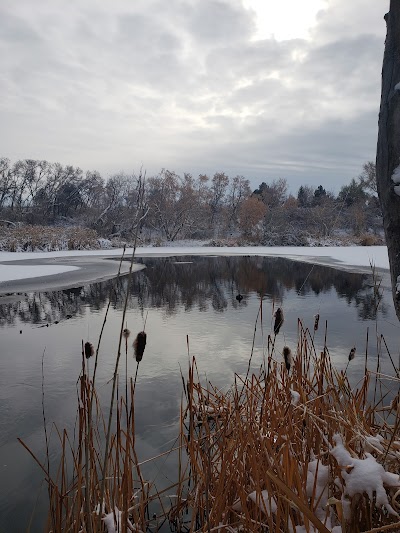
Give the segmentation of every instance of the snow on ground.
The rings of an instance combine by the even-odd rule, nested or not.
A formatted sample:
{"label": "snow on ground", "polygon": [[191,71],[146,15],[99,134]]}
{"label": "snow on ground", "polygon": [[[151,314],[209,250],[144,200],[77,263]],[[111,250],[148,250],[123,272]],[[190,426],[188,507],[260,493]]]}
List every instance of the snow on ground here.
{"label": "snow on ground", "polygon": [[[378,268],[389,269],[388,255],[386,246],[361,247],[357,246],[341,247],[217,247],[195,246],[177,246],[173,247],[143,247],[136,250],[136,257],[177,256],[200,255],[223,256],[268,256],[283,257],[315,264],[329,264],[341,268],[356,267],[368,268],[372,265]],[[45,276],[67,272],[78,268],[60,264],[35,266],[29,265],[14,266],[1,264],[13,261],[21,261],[39,259],[82,257],[102,257],[111,256],[120,257],[123,249],[108,249],[106,250],[81,251],[29,252],[0,252],[0,282]],[[132,255],[132,249],[127,249],[125,255],[128,259]]]}
{"label": "snow on ground", "polygon": [[75,267],[63,265],[48,265],[32,266],[0,265],[0,282],[10,281],[24,279],[34,278],[53,275],[73,271],[79,268]]}

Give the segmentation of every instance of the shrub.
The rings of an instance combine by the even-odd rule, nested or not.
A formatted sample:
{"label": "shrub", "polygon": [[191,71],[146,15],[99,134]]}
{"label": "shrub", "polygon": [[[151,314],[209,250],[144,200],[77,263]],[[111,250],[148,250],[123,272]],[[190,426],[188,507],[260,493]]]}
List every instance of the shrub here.
{"label": "shrub", "polygon": [[99,249],[103,247],[101,242],[97,234],[94,230],[80,227],[66,227],[32,226],[26,225],[25,226],[9,227],[0,227],[0,249],[3,251],[10,251],[14,252],[25,251],[47,251],[70,250]]}

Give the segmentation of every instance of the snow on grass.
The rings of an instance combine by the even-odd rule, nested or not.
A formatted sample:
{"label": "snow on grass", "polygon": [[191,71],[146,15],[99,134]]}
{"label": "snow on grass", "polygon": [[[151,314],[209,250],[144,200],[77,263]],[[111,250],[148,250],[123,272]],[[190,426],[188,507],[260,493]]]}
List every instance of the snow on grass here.
{"label": "snow on grass", "polygon": [[375,436],[371,435],[365,437],[365,451],[369,453],[374,452],[383,453],[384,451],[384,447],[382,443],[385,439],[380,435],[379,434]]}
{"label": "snow on grass", "polygon": [[399,475],[385,471],[382,465],[378,463],[372,455],[368,453],[365,454],[365,459],[354,458],[344,446],[343,441],[340,435],[336,434],[333,438],[335,445],[330,452],[335,458],[341,470],[341,475],[345,484],[342,497],[342,503],[346,518],[349,519],[349,499],[356,495],[362,495],[366,493],[372,502],[375,493],[376,501],[376,505],[380,507],[385,507],[389,514],[398,516],[396,512],[390,504],[385,487],[400,488],[400,480]]}
{"label": "snow on grass", "polygon": [[328,529],[331,529],[331,520],[329,514],[329,508],[327,508],[329,479],[329,466],[324,465],[320,460],[315,458],[308,463],[307,472],[306,491],[307,497],[313,500],[314,513],[321,522],[325,524]]}
{"label": "snow on grass", "polygon": [[276,502],[274,498],[270,497],[267,490],[263,490],[260,495],[255,491],[251,492],[247,497],[256,504],[264,514],[270,515],[272,513],[276,514],[277,510],[277,506]]}
{"label": "snow on grass", "polygon": [[300,400],[300,395],[298,392],[291,389],[290,391],[291,395],[291,404],[295,406],[298,405],[298,404]]}

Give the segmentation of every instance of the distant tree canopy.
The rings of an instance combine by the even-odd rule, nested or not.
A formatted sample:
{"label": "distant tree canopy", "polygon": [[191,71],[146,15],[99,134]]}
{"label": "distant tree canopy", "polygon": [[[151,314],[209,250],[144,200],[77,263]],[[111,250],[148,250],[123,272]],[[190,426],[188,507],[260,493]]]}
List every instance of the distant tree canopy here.
{"label": "distant tree canopy", "polygon": [[[283,244],[304,245],[313,239],[330,238],[338,231],[352,231],[356,235],[373,232],[378,238],[381,228],[381,218],[374,191],[374,164],[368,161],[359,177],[343,187],[337,197],[321,184],[316,188],[305,184],[299,187],[296,196],[289,194],[287,179],[281,178],[263,182],[252,193],[249,180],[240,175],[232,177],[221,171],[209,176],[202,174],[196,177],[187,172],[181,175],[167,169],[146,179],[143,202],[147,216],[140,224],[140,239],[173,240],[185,238],[233,238],[264,245]],[[79,225],[93,229],[100,235],[110,238],[130,239],[136,227],[134,221],[138,203],[140,175],[117,173],[105,179],[96,171],[83,172],[80,168],[46,161],[23,160],[12,164],[7,158],[0,158],[0,218],[4,223],[55,224]]]}
{"label": "distant tree canopy", "polygon": [[349,184],[342,187],[339,193],[338,197],[339,201],[344,202],[347,207],[355,204],[364,202],[367,196],[362,183],[360,180],[358,182],[354,177]]}

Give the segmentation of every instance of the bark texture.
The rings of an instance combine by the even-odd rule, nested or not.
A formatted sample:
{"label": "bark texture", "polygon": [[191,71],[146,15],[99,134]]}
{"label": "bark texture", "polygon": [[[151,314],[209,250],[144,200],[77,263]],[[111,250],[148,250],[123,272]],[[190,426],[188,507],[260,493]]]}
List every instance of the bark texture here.
{"label": "bark texture", "polygon": [[378,193],[383,213],[384,227],[389,257],[393,296],[397,316],[400,320],[400,198],[400,187],[397,188],[392,179],[393,173],[400,164],[400,0],[391,0],[389,13],[385,15],[387,26],[387,32],[382,72],[382,86],[377,148],[376,170]]}

